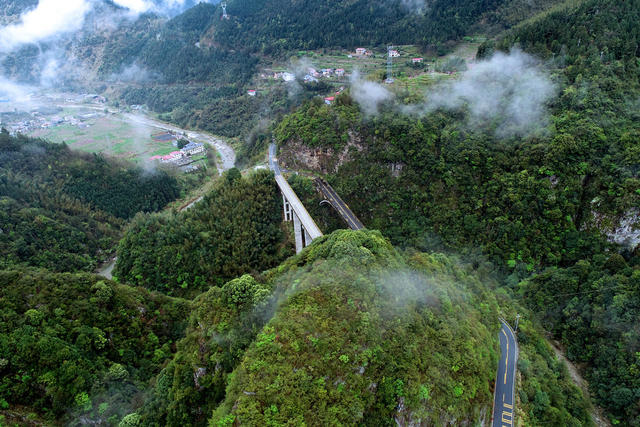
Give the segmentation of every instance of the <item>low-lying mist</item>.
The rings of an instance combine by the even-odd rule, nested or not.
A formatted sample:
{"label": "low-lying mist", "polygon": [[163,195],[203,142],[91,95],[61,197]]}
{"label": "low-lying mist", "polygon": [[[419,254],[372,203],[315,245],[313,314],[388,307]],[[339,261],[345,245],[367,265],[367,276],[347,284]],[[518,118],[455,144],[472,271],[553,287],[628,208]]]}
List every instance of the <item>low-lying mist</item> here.
{"label": "low-lying mist", "polygon": [[[549,75],[535,58],[519,50],[515,50],[509,53],[498,53],[488,60],[478,62],[458,78],[434,85],[426,91],[422,102],[408,105],[397,105],[396,108],[400,113],[419,116],[428,114],[440,109],[452,111],[463,110],[467,111],[467,124],[470,129],[493,127],[497,138],[526,137],[545,132],[549,121],[547,106],[557,92],[556,86]],[[382,104],[392,99],[393,95],[383,84],[363,80],[355,73],[352,80],[351,93],[353,98],[360,106],[365,116],[376,115]]]}
{"label": "low-lying mist", "polygon": [[[121,25],[136,19],[142,13],[152,13],[162,17],[171,18],[200,2],[195,0],[115,0],[111,1],[99,0],[39,0],[35,7],[24,10],[18,18],[12,23],[0,28],[0,64],[4,64],[11,54],[10,63],[17,64],[24,69],[28,68],[34,85],[38,82],[44,89],[58,88],[71,81],[87,81],[93,73],[89,70],[83,69],[82,63],[75,58],[68,48],[75,37],[90,37],[93,33],[116,29]],[[32,92],[34,88],[24,89],[15,81],[17,71],[0,70],[0,96],[9,97],[11,102],[15,102],[25,92]],[[118,73],[113,74],[109,80],[138,83],[142,83],[160,78],[134,64],[129,64]],[[35,52],[35,56],[26,59],[20,50],[28,47]],[[19,73],[24,80],[25,70],[21,69]],[[214,0],[208,3],[218,3]]]}

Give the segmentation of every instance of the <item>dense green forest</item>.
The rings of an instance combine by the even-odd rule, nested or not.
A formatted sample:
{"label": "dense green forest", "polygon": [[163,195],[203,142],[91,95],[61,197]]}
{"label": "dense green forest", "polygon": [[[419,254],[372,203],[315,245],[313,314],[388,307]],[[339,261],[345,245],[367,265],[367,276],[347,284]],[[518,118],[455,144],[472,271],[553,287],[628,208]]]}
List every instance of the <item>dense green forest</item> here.
{"label": "dense green forest", "polygon": [[[590,406],[546,341],[556,339],[589,383],[592,396],[614,425],[640,426],[640,247],[613,244],[610,234],[622,217],[637,218],[640,192],[640,0],[518,0],[350,1],[228,0],[229,20],[221,19],[221,7],[202,3],[171,19],[146,13],[103,32],[87,31],[64,47],[101,78],[98,89],[120,104],[145,104],[164,120],[228,136],[243,136],[237,155],[241,167],[262,159],[267,145],[275,138],[283,167],[322,173],[371,231],[347,232],[338,216],[321,201],[309,178],[294,173],[288,180],[326,235],[294,257],[289,227],[282,224],[282,199],[270,172],[232,169],[217,180],[202,201],[186,212],[156,212],[179,196],[179,181],[162,170],[148,172],[100,155],[74,153],[68,147],[0,132],[0,425],[38,418],[46,425],[339,425],[458,424],[487,422],[498,355],[498,315],[510,320],[520,313],[517,418],[525,425],[591,426]],[[328,93],[329,84],[302,85],[294,95],[283,85],[250,97],[245,93],[260,63],[267,68],[305,50],[347,49],[411,43],[426,55],[447,53],[464,35],[487,35],[476,56],[482,61],[510,51],[535,55],[555,94],[545,106],[548,117],[533,133],[509,135],[499,132],[501,117],[474,123],[472,104],[415,114],[421,96],[400,85],[376,115],[366,112],[356,88],[345,90],[330,106],[314,95]],[[0,66],[8,75],[36,84],[41,51],[51,48],[48,41],[1,57]],[[88,273],[114,249],[123,232],[113,282]],[[106,0],[87,17],[86,30],[116,5]],[[0,2],[1,14],[14,15],[35,1]]]}
{"label": "dense green forest", "polygon": [[173,343],[183,336],[184,324],[191,306],[188,302],[113,283],[89,274],[55,274],[44,271],[2,270],[0,276],[0,409],[6,409],[11,405],[26,405],[49,421],[64,420],[71,425],[85,425],[88,420],[104,425],[116,425],[143,396],[147,381],[156,374],[175,349]]}
{"label": "dense green forest", "polygon": [[[524,138],[497,138],[492,127],[469,129],[466,125],[466,111],[437,111],[420,118],[399,115],[392,105],[376,117],[365,117],[349,94],[342,95],[332,107],[312,101],[281,121],[273,133],[284,149],[281,159],[293,167],[307,167],[297,154],[303,146],[324,151],[321,169],[330,173],[329,180],[369,228],[382,230],[396,244],[426,249],[443,248],[476,257],[480,254],[506,271],[506,285],[520,290],[525,302],[540,313],[551,331],[569,350],[570,359],[586,363],[586,373],[596,398],[616,421],[635,426],[639,422],[637,357],[639,332],[632,325],[637,322],[637,271],[640,265],[638,249],[615,247],[603,233],[612,229],[617,220],[640,205],[640,156],[637,100],[640,96],[639,3],[593,0],[548,12],[519,26],[496,42],[487,42],[478,53],[485,58],[498,49],[506,50],[515,44],[547,60],[554,79],[560,86],[559,97],[550,104],[550,133]],[[519,281],[538,271],[539,275],[518,285]],[[609,270],[607,260],[618,266]]]}
{"label": "dense green forest", "polygon": [[115,33],[101,37],[97,35],[84,41],[83,48],[100,47],[103,51],[99,72],[104,76],[120,73],[123,69],[135,63],[153,73],[157,73],[160,83],[210,82],[218,85],[235,83],[240,86],[252,75],[257,59],[241,51],[231,51],[219,48],[205,40],[201,41],[210,25],[215,13],[215,7],[209,4],[201,3],[178,16],[165,22],[152,15],[144,15],[129,25],[124,26]]}
{"label": "dense green forest", "polygon": [[[156,379],[153,391],[138,414],[142,425],[206,425],[221,425],[318,424],[396,425],[394,420],[421,420],[427,424],[481,420],[492,400],[491,384],[498,355],[495,340],[499,307],[512,305],[512,299],[504,293],[494,294],[490,286],[497,286],[487,269],[482,273],[441,254],[399,253],[377,232],[338,231],[317,241],[306,251],[256,278],[246,275],[209,290],[195,299],[185,338],[178,343],[178,352]],[[523,363],[523,414],[529,422],[562,425],[589,425],[586,402],[533,324],[525,320],[521,333],[521,359]]]}
{"label": "dense green forest", "polygon": [[29,265],[57,271],[91,271],[117,243],[125,219],[140,211],[157,211],[178,196],[177,180],[161,171],[149,173],[126,164],[105,159],[100,156],[73,152],[66,145],[53,144],[23,136],[12,137],[4,130],[0,135],[0,269],[16,265]]}
{"label": "dense green forest", "polygon": [[123,219],[129,218],[139,211],[150,212],[158,210],[180,195],[177,180],[161,170],[150,172],[134,167],[128,163],[105,158],[98,154],[90,154],[72,151],[64,144],[56,144],[20,135],[12,137],[4,130],[0,135],[0,168],[10,173],[43,181],[43,183],[60,188],[62,192],[89,205]]}
{"label": "dense green forest", "polygon": [[221,285],[228,280],[247,272],[258,272],[276,265],[292,252],[288,247],[283,246],[284,234],[281,228],[281,196],[271,172],[259,171],[247,177],[242,177],[237,169],[231,169],[208,195],[190,210],[177,214],[138,215],[132,221],[118,247],[118,260],[113,274],[122,282],[135,284],[174,295],[194,295],[203,291],[212,285]]}
{"label": "dense green forest", "polygon": [[31,178],[16,176],[0,169],[0,268],[6,268],[16,265],[24,264],[59,271],[93,270],[100,259],[102,251],[109,251],[117,244],[120,230],[123,225],[121,221],[103,212],[90,209],[80,202],[59,191],[52,191],[50,186],[40,184]]}
{"label": "dense green forest", "polygon": [[535,2],[516,0],[438,0],[431,1],[361,0],[339,2],[275,0],[229,0],[227,10],[231,18],[213,24],[215,39],[224,46],[235,49],[239,47],[268,55],[282,55],[297,50],[328,48],[353,49],[357,47],[416,44],[424,48],[445,47],[446,42],[457,40],[475,31],[490,32],[510,26],[549,6],[554,0],[544,0]]}

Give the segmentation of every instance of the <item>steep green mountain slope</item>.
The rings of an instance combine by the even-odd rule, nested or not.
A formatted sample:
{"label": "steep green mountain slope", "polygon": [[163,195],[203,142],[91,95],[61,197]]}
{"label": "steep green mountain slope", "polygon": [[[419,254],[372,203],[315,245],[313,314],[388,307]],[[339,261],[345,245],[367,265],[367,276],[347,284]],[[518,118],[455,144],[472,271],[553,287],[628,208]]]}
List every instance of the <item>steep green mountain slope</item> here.
{"label": "steep green mountain slope", "polygon": [[[478,53],[487,58],[497,49],[506,50],[516,45],[543,58],[557,88],[557,97],[550,103],[550,121],[546,131],[527,137],[498,137],[491,122],[469,127],[470,106],[451,111],[438,110],[419,118],[401,115],[393,104],[376,117],[366,117],[349,94],[342,95],[331,108],[313,101],[282,120],[273,133],[285,149],[279,158],[291,167],[311,167],[303,158],[311,151],[321,152],[320,167],[340,194],[368,227],[382,230],[394,243],[425,248],[442,247],[475,255],[479,250],[508,274],[507,285],[520,290],[525,302],[541,314],[547,325],[569,349],[569,358],[585,363],[585,374],[599,403],[605,407],[611,420],[628,425],[638,425],[640,376],[638,372],[637,273],[640,263],[637,246],[622,247],[612,243],[608,236],[624,217],[636,222],[640,196],[639,115],[638,102],[640,98],[639,3],[593,0],[571,3],[519,25],[496,42],[488,41]],[[541,274],[517,286],[517,282],[536,272]]]}
{"label": "steep green mountain slope", "polygon": [[106,159],[99,155],[74,152],[65,145],[51,143],[22,136],[12,137],[4,130],[0,135],[0,167],[8,172],[42,180],[46,184],[60,188],[62,192],[87,204],[121,218],[129,218],[139,211],[150,212],[158,210],[177,197],[179,192],[176,179],[163,171],[146,172],[140,168],[136,168],[125,162],[119,162],[114,159]]}
{"label": "steep green mountain slope", "polygon": [[336,2],[276,0],[232,0],[227,2],[230,19],[214,23],[215,40],[226,47],[247,49],[269,55],[279,55],[302,49],[371,47],[392,44],[419,44],[425,48],[461,38],[476,31],[488,32],[518,23],[518,12],[522,13],[519,19],[525,19],[533,13],[553,4],[553,0],[522,1],[514,0],[443,0],[425,1],[375,0],[371,1],[353,0]]}
{"label": "steep green mountain slope", "polygon": [[3,270],[0,274],[0,410],[7,409],[8,405],[26,405],[44,416],[49,422],[64,421],[74,425],[85,425],[90,420],[103,425],[115,425],[139,399],[150,377],[156,374],[166,359],[172,355],[173,342],[181,338],[190,306],[188,302],[113,283],[88,274],[55,274],[44,271]]}
{"label": "steep green mountain slope", "polygon": [[639,425],[640,419],[638,403],[640,384],[640,362],[638,320],[640,313],[640,265],[629,266],[620,255],[614,254],[609,257],[599,256],[579,262],[568,268],[551,268],[519,284],[518,289],[525,303],[541,315],[544,327],[567,347],[567,355],[571,360],[587,365],[585,377],[591,385],[593,398],[612,413],[612,419],[626,425]]}
{"label": "steep green mountain slope", "polygon": [[57,271],[93,270],[102,257],[100,252],[108,251],[116,245],[123,222],[100,211],[93,210],[80,202],[58,191],[52,192],[50,186],[40,184],[32,179],[9,174],[0,169],[0,229],[0,268],[8,268],[16,265],[25,264]]}
{"label": "steep green mountain slope", "polygon": [[[194,300],[194,308],[185,337],[178,345],[178,353],[156,379],[154,391],[139,413],[142,425],[204,425],[214,412],[209,425],[275,425],[286,424],[331,425],[335,424],[388,425],[420,421],[432,424],[488,421],[492,399],[491,385],[495,376],[497,315],[513,301],[504,293],[493,294],[490,276],[457,266],[455,260],[439,254],[399,253],[377,232],[338,231],[317,241],[304,252],[254,280],[248,275],[211,289]],[[586,402],[531,323],[525,320],[521,334],[523,416],[532,423],[539,422],[589,426]]]}
{"label": "steep green mountain slope", "polygon": [[237,169],[231,169],[204,199],[188,211],[178,214],[140,215],[133,219],[118,247],[118,260],[113,274],[122,282],[135,284],[174,295],[195,295],[213,285],[222,285],[225,281],[247,272],[259,272],[274,266],[292,252],[283,249],[284,234],[280,227],[281,221],[281,196],[270,172],[259,171],[245,178],[241,176]]}
{"label": "steep green mountain slope", "polygon": [[103,49],[99,72],[103,76],[121,72],[123,68],[135,63],[157,74],[161,83],[207,82],[219,85],[224,83],[241,85],[252,73],[256,60],[240,52],[231,52],[206,43],[198,44],[213,20],[217,8],[211,5],[202,3],[197,6],[166,22],[154,16],[143,16],[129,25],[124,25],[113,34],[106,34],[86,40],[84,48],[95,46]]}
{"label": "steep green mountain slope", "polygon": [[91,271],[117,242],[123,223],[120,218],[128,218],[138,211],[157,211],[178,196],[177,180],[160,171],[152,174],[122,163],[96,156],[73,152],[63,145],[53,144],[21,136],[12,137],[5,131],[1,131],[0,139],[0,268],[23,264],[59,271]]}

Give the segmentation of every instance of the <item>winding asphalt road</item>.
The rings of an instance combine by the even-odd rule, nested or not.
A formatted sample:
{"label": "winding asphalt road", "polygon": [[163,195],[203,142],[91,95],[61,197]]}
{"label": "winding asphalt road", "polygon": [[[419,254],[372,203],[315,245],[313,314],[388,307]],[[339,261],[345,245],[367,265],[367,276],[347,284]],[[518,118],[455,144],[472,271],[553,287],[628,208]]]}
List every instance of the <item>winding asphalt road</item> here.
{"label": "winding asphalt road", "polygon": [[275,144],[271,143],[269,147],[269,164],[270,168],[274,173],[274,175],[281,175],[281,171],[277,162],[276,154],[277,148]]}
{"label": "winding asphalt road", "polygon": [[501,352],[501,358],[498,367],[494,399],[494,406],[492,418],[492,427],[509,427],[513,425],[515,406],[515,377],[518,352],[517,340],[514,332],[505,320],[500,318],[501,326],[499,337]]}
{"label": "winding asphalt road", "polygon": [[352,230],[359,230],[364,228],[364,226],[361,222],[350,209],[347,204],[343,201],[337,193],[327,182],[320,178],[318,178],[313,181],[318,189],[336,210],[346,223]]}

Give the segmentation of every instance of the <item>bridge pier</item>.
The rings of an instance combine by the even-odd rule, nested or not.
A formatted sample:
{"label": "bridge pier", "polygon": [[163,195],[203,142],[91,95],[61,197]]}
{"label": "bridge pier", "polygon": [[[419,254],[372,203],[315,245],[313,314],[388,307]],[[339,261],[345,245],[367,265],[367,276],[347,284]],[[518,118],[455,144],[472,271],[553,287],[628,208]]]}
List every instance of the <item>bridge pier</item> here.
{"label": "bridge pier", "polygon": [[303,229],[302,224],[298,216],[297,216],[294,211],[293,216],[294,233],[295,239],[296,253],[300,253],[306,245],[303,239]]}
{"label": "bridge pier", "polygon": [[311,244],[312,240],[313,240],[307,231],[303,226],[304,235],[304,239],[305,245],[304,245],[305,247]]}
{"label": "bridge pier", "polygon": [[293,221],[296,253],[301,252],[303,248],[311,244],[314,239],[322,236],[322,233],[313,220],[295,193],[281,173],[275,157],[276,151],[276,146],[272,143],[269,148],[269,162],[271,170],[273,171],[276,182],[281,192],[283,198],[284,222]]}
{"label": "bridge pier", "polygon": [[293,211],[290,204],[287,200],[283,193],[282,197],[283,197],[284,217],[285,222],[292,221],[292,219]]}

